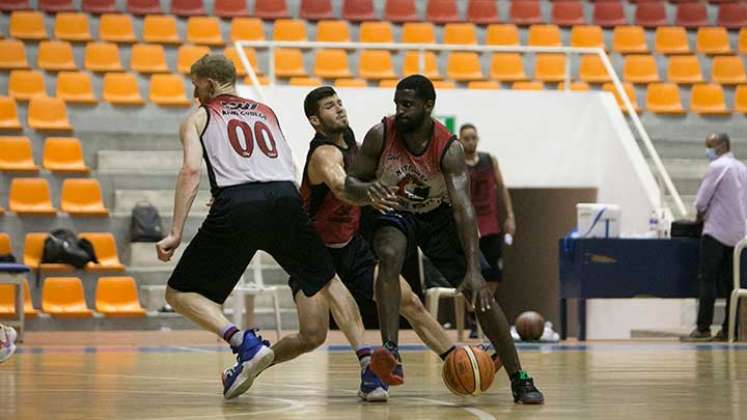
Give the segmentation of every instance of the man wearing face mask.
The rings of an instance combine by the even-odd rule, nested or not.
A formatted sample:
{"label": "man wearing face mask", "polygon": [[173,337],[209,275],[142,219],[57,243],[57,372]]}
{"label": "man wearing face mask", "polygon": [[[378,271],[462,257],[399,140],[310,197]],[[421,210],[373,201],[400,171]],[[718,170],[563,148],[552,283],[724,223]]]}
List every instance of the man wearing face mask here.
{"label": "man wearing face mask", "polygon": [[730,149],[730,139],[726,133],[710,134],[706,139],[706,156],[711,162],[697,194],[695,203],[698,220],[704,222],[701,249],[699,275],[699,305],[696,328],[683,340],[690,341],[698,341],[725,340],[728,329],[728,315],[724,320],[721,331],[715,337],[711,336],[710,327],[713,319],[715,296],[727,297],[726,314],[729,310],[728,298],[732,289],[733,256],[734,246],[746,235],[747,211],[747,167],[734,156]]}

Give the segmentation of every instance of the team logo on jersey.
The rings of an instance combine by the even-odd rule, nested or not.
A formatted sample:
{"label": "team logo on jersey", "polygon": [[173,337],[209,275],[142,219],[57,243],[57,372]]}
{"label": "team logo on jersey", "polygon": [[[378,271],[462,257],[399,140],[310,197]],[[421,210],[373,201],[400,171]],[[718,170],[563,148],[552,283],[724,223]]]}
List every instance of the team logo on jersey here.
{"label": "team logo on jersey", "polygon": [[398,194],[412,201],[421,202],[429,198],[430,190],[430,186],[409,175],[406,176],[398,182]]}
{"label": "team logo on jersey", "polygon": [[258,103],[240,102],[228,102],[224,104],[224,108],[228,111],[241,111],[254,110],[258,107]]}

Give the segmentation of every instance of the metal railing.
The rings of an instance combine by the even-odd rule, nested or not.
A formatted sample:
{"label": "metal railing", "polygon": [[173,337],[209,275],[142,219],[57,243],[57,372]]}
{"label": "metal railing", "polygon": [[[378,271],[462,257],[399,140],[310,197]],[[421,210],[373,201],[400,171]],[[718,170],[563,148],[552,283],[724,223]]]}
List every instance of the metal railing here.
{"label": "metal railing", "polygon": [[[631,102],[605,51],[600,48],[510,46],[457,45],[390,43],[316,42],[298,41],[235,41],[234,46],[260,100],[265,101],[264,93],[255,72],[242,47],[251,47],[257,49],[267,49],[269,53],[269,69],[268,74],[271,84],[275,83],[274,53],[276,48],[324,49],[371,50],[416,51],[420,52],[419,69],[425,69],[425,52],[434,51],[458,51],[484,53],[504,53],[508,52],[529,53],[552,53],[563,54],[568,57],[572,55],[594,54],[598,55],[619,97],[656,169],[655,178],[659,184],[661,195],[666,191],[672,198],[680,217],[688,215],[685,206]],[[571,67],[567,61],[563,88],[570,91]],[[662,207],[669,207],[666,200],[662,195],[660,203]]]}

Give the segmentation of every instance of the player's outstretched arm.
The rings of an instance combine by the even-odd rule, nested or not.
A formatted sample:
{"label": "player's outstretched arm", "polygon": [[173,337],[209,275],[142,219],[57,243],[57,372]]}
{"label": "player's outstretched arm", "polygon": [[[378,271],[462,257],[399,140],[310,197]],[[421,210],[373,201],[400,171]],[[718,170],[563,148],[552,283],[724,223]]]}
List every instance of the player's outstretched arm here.
{"label": "player's outstretched arm", "polygon": [[369,204],[382,211],[389,211],[397,208],[396,196],[390,189],[376,179],[376,173],[379,157],[384,146],[384,130],[383,123],[378,123],[368,131],[358,154],[345,180],[345,194],[352,200],[360,203]]}
{"label": "player's outstretched arm", "polygon": [[203,151],[200,140],[200,136],[207,122],[207,111],[203,108],[199,108],[187,117],[180,126],[180,139],[183,149],[183,163],[177,178],[172,224],[168,236],[156,244],[159,260],[168,261],[180,243],[186,219],[199,187],[201,166]]}
{"label": "player's outstretched arm", "polygon": [[481,274],[479,263],[479,255],[478,236],[475,212],[470,200],[469,189],[469,181],[463,147],[459,142],[454,141],[449,146],[442,160],[442,169],[453,210],[456,225],[466,258],[467,270],[464,281],[461,286],[471,299],[476,310],[485,311],[490,308],[491,295]]}
{"label": "player's outstretched arm", "polygon": [[370,204],[367,200],[358,200],[347,192],[345,186],[347,174],[344,165],[344,159],[342,154],[336,147],[329,145],[325,145],[317,148],[311,156],[308,168],[308,176],[313,184],[324,183],[338,199],[353,205],[361,206]]}

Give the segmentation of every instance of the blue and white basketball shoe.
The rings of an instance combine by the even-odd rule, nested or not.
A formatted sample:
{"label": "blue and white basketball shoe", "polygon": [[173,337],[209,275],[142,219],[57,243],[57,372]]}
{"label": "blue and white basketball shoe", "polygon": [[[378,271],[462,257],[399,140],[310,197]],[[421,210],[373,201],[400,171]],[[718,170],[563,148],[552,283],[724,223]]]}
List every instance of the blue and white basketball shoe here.
{"label": "blue and white basketball shoe", "polygon": [[384,383],[380,378],[373,373],[367,365],[361,372],[361,383],[359,391],[359,397],[363,400],[369,402],[387,402],[389,397],[388,390],[389,386]]}
{"label": "blue and white basketball shoe", "polygon": [[225,370],[222,375],[223,389],[224,399],[232,399],[247,391],[252,385],[255,378],[265,369],[270,366],[274,359],[274,352],[269,348],[270,344],[268,340],[263,340],[261,336],[256,335],[255,330],[244,330],[243,342],[240,347],[232,350],[237,354],[237,363],[232,367]]}

